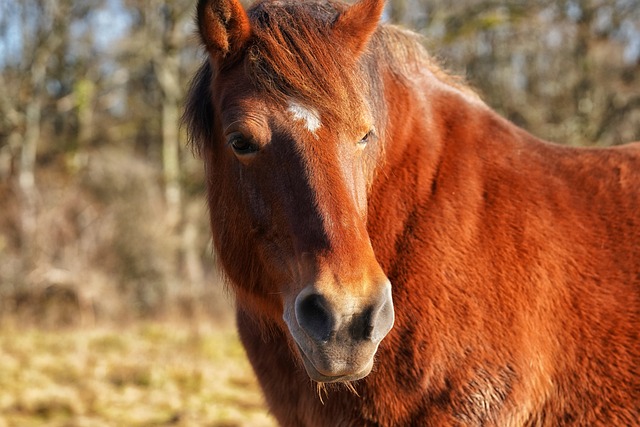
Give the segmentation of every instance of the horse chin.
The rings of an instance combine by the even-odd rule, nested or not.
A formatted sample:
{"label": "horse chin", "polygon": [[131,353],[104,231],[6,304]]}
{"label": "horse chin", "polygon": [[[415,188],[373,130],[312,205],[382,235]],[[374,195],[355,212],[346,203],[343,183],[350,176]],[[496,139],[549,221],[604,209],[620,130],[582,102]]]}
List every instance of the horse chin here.
{"label": "horse chin", "polygon": [[306,371],[309,377],[314,381],[321,383],[331,383],[356,381],[365,377],[371,372],[373,365],[374,358],[373,357],[360,369],[343,370],[343,372],[335,374],[327,372],[321,372],[306,355],[304,351],[303,351],[298,344],[298,349],[302,359]]}

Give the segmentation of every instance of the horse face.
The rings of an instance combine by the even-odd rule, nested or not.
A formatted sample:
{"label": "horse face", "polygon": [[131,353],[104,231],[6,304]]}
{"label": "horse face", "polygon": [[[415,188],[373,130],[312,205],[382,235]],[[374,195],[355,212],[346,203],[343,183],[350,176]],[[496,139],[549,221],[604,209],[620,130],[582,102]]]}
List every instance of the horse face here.
{"label": "horse face", "polygon": [[[240,293],[249,299],[263,297],[265,315],[269,305],[283,320],[310,377],[319,382],[347,381],[361,378],[369,374],[378,345],[393,325],[394,317],[390,283],[376,260],[366,229],[367,195],[379,150],[377,133],[371,108],[364,96],[352,93],[347,101],[336,103],[337,109],[350,112],[341,116],[293,96],[277,99],[268,96],[254,84],[247,72],[249,55],[240,55],[232,62],[228,60],[234,49],[242,52],[243,38],[250,39],[251,26],[242,8],[230,0],[211,3],[201,1],[199,7],[199,28],[210,54],[215,75],[212,87],[215,121],[212,146],[205,152],[214,236],[222,262]],[[343,12],[336,25],[346,25],[352,35],[354,22],[341,21],[359,19],[365,13],[380,13],[379,2],[365,1]],[[351,48],[356,55],[366,41],[355,36]],[[233,18],[224,17],[221,11],[231,12]],[[360,31],[367,37],[373,28]]]}
{"label": "horse face", "polygon": [[[265,102],[261,94],[253,91],[239,92],[244,77],[239,69],[218,77],[216,88],[219,95],[220,127],[217,161],[225,164],[216,167],[230,174],[234,196],[226,203],[234,205],[253,234],[252,239],[258,256],[276,287],[270,291],[281,296],[282,316],[294,340],[310,377],[323,382],[358,379],[369,373],[378,344],[394,324],[390,284],[376,260],[366,231],[367,191],[373,168],[370,157],[374,151],[377,137],[370,119],[365,112],[357,123],[343,124],[340,130],[324,126],[319,110],[292,99],[286,104]],[[211,206],[212,211],[225,206]]]}

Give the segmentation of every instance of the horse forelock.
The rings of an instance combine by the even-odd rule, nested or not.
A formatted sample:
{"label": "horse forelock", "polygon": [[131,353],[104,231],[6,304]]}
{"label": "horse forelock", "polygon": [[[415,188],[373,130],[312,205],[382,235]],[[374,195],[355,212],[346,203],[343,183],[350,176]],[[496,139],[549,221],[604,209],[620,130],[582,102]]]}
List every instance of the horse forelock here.
{"label": "horse forelock", "polygon": [[252,25],[253,38],[247,48],[246,69],[253,85],[260,91],[283,105],[288,105],[292,100],[320,111],[324,124],[339,119],[343,120],[360,107],[354,94],[365,90],[362,79],[358,74],[353,54],[343,47],[332,43],[332,25],[344,7],[341,3],[323,2],[270,2],[260,2],[248,11]]}

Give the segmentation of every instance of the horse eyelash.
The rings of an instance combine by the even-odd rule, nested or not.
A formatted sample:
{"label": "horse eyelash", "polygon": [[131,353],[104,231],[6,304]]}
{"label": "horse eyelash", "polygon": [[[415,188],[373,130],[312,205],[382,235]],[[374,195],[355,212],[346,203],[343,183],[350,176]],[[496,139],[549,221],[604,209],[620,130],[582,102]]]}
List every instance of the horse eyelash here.
{"label": "horse eyelash", "polygon": [[371,129],[364,135],[358,143],[361,144],[367,143],[371,137],[374,133],[373,129]]}

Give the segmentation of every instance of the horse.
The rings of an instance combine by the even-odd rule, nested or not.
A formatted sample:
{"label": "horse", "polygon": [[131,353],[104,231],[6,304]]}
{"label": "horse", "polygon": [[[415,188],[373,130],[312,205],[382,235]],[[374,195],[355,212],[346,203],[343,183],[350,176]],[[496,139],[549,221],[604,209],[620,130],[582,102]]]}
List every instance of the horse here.
{"label": "horse", "polygon": [[640,424],[640,142],[609,148],[574,148],[540,140],[498,115],[463,81],[444,71],[428,53],[415,33],[381,22],[384,0],[360,0],[350,6],[337,0],[261,0],[246,10],[237,0],[199,0],[196,21],[206,58],[191,82],[183,115],[191,146],[203,160],[213,244],[235,300],[238,333],[273,416],[283,426],[628,426]]}

